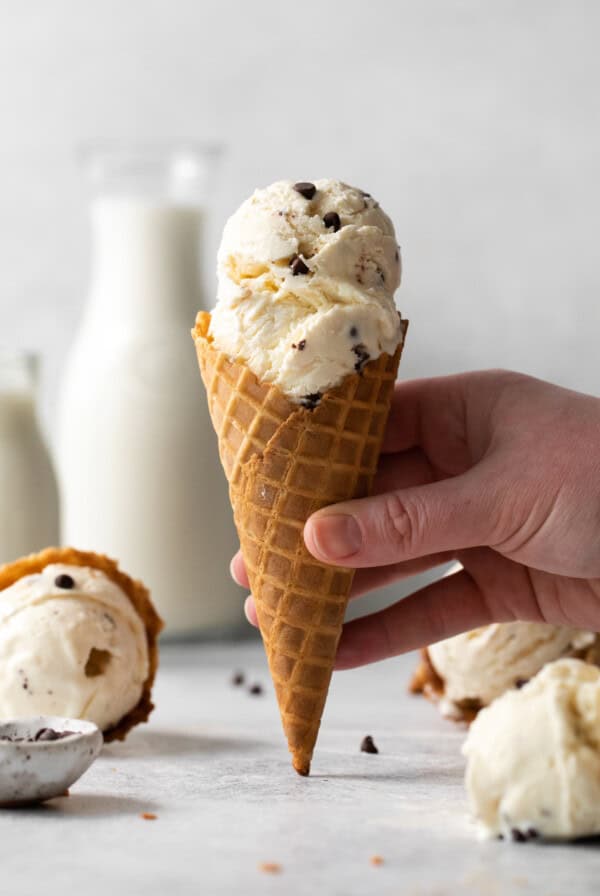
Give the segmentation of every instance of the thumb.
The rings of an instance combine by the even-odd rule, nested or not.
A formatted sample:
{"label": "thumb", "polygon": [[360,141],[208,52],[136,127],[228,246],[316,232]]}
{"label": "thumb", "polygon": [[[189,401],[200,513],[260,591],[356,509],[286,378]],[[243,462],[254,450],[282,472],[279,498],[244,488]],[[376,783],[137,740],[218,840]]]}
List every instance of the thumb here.
{"label": "thumb", "polygon": [[491,543],[493,501],[490,493],[484,486],[484,477],[474,468],[465,474],[422,486],[393,491],[368,498],[345,502],[324,508],[311,516],[305,525],[304,537],[307,548],[317,559],[333,564],[357,568],[388,565],[441,552],[454,551]]}

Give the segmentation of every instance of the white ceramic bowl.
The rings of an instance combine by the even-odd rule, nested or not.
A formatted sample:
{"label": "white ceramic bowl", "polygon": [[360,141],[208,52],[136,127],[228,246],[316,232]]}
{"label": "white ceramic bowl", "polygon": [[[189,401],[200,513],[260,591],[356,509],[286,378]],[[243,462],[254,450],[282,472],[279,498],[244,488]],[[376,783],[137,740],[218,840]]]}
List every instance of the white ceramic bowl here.
{"label": "white ceramic bowl", "polygon": [[[103,742],[102,733],[96,725],[88,721],[51,716],[40,716],[0,722],[0,807],[10,807],[41,802],[63,794],[89,767],[100,752]],[[58,732],[71,731],[75,733],[60,739],[32,741],[36,734],[44,727]],[[1,740],[5,738],[24,738],[24,740]]]}

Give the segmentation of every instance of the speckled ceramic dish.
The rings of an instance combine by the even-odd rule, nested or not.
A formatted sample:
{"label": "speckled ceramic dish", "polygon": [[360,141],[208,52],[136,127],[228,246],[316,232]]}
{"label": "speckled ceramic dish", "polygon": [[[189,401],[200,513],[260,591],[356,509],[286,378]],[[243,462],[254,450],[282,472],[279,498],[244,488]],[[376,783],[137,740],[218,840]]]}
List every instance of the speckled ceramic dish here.
{"label": "speckled ceramic dish", "polygon": [[88,721],[50,716],[39,716],[31,718],[0,722],[0,807],[7,808],[37,803],[62,795],[89,767],[100,752],[103,742],[103,735],[96,725]]}

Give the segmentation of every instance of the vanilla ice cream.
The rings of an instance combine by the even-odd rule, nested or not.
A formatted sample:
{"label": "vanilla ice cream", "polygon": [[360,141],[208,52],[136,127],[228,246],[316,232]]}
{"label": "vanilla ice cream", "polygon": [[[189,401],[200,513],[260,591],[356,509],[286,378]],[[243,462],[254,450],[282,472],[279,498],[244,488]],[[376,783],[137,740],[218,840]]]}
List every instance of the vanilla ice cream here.
{"label": "vanilla ice cream", "polygon": [[460,707],[466,703],[485,706],[509,689],[522,684],[536,674],[545,664],[591,645],[596,637],[593,633],[572,628],[525,622],[510,622],[484,626],[428,646],[429,660],[443,682],[443,696],[440,701],[440,709],[445,715],[453,716],[460,713]]}
{"label": "vanilla ice cream", "polygon": [[385,352],[393,355],[403,335],[393,295],[400,283],[401,267],[399,249],[391,220],[368,193],[334,180],[317,180],[313,183],[280,181],[251,195],[226,223],[218,256],[218,302],[212,313],[210,333],[218,348],[238,360],[244,361],[260,381],[275,383],[290,399],[313,407],[322,393]]}
{"label": "vanilla ice cream", "polygon": [[563,659],[548,665],[522,689],[509,691],[481,712],[471,726],[463,751],[468,760],[466,782],[470,807],[484,834],[508,837],[518,840],[540,837],[568,839],[600,833],[600,668],[576,659]]}
{"label": "vanilla ice cream", "polygon": [[0,719],[8,719],[45,714],[87,719],[106,730],[117,724],[140,700],[149,669],[148,647],[144,624],[123,590],[101,571],[86,567],[52,563],[40,573],[25,576],[0,593]]}

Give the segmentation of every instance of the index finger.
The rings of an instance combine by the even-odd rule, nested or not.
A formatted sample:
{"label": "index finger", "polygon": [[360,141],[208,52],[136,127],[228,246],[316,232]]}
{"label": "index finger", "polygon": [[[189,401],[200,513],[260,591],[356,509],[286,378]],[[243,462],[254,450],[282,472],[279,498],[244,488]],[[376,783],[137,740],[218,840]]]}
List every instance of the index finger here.
{"label": "index finger", "polygon": [[428,454],[428,449],[442,433],[456,433],[458,427],[460,435],[464,437],[464,375],[419,379],[396,383],[382,448],[382,453],[388,453],[404,451],[417,447],[423,447]]}

